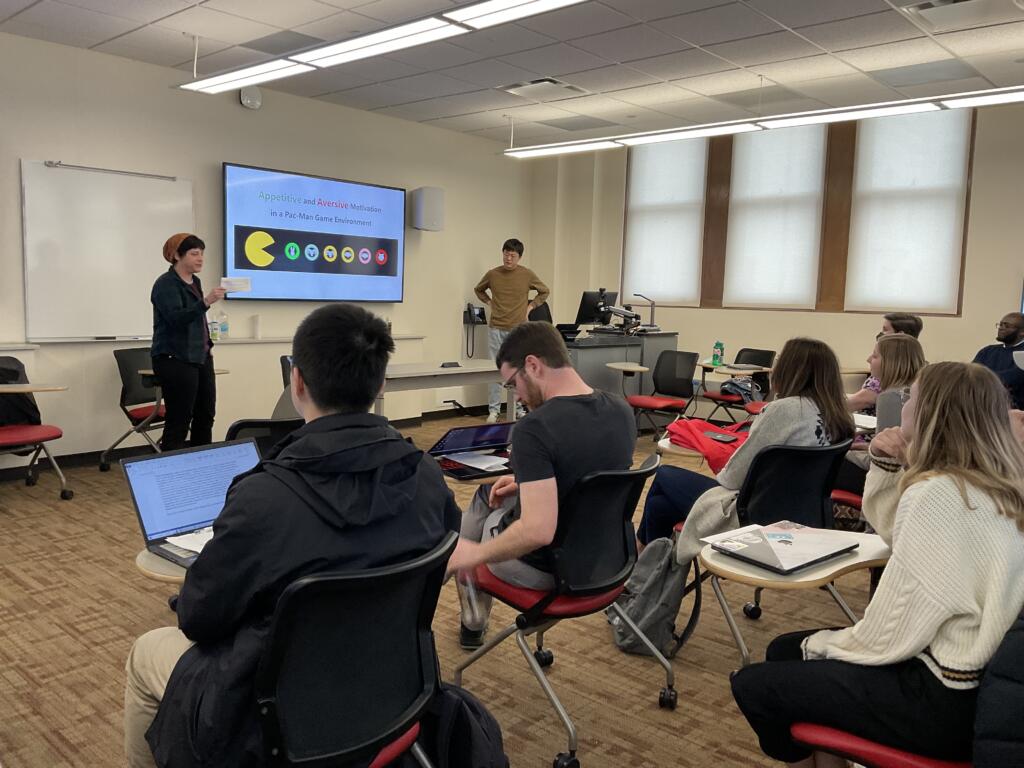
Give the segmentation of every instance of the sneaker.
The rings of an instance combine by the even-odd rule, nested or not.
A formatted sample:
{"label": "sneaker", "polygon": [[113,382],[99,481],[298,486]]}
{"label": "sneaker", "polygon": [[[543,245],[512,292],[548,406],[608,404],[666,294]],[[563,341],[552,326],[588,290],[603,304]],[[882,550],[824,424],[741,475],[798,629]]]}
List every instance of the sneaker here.
{"label": "sneaker", "polygon": [[495,412],[490,412],[486,420],[486,424],[493,424],[497,422],[499,417],[499,414]]}
{"label": "sneaker", "polygon": [[464,624],[460,624],[459,643],[460,647],[465,650],[475,650],[479,648],[483,645],[485,631],[483,629],[477,630],[468,629]]}

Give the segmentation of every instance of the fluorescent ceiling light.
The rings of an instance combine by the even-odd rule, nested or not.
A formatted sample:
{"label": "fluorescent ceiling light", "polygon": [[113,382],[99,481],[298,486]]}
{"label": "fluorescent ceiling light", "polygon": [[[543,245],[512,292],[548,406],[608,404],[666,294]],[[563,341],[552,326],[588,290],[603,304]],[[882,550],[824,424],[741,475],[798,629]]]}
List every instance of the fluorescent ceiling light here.
{"label": "fluorescent ceiling light", "polygon": [[582,2],[585,0],[491,0],[444,14],[445,18],[480,29],[520,19]]}
{"label": "fluorescent ceiling light", "polygon": [[597,150],[617,148],[622,146],[614,141],[605,140],[586,142],[587,143],[545,146],[515,150],[506,150],[504,154],[511,157],[526,158],[575,153]]}
{"label": "fluorescent ceiling light", "polygon": [[760,126],[752,123],[739,123],[734,124],[714,126],[646,135],[641,135],[614,139],[620,144],[631,146],[706,137],[735,134],[745,132],[762,130]]}
{"label": "fluorescent ceiling light", "polygon": [[758,125],[768,129],[857,120],[887,116],[908,114],[929,111],[935,111],[941,108],[929,101],[909,104],[819,113],[813,113],[783,118],[757,121]]}
{"label": "fluorescent ceiling light", "polygon": [[410,47],[466,33],[470,30],[437,18],[430,18],[386,30],[290,56],[292,60],[312,64],[318,67],[328,67],[343,63]]}
{"label": "fluorescent ceiling light", "polygon": [[992,93],[969,96],[952,99],[944,99],[939,102],[944,106],[953,109],[1019,102],[1024,101],[1024,90],[1017,90],[1012,92]]}
{"label": "fluorescent ceiling light", "polygon": [[215,94],[249,85],[266,82],[313,70],[313,67],[293,62],[286,59],[280,59],[228,73],[183,84],[181,88],[209,94]]}

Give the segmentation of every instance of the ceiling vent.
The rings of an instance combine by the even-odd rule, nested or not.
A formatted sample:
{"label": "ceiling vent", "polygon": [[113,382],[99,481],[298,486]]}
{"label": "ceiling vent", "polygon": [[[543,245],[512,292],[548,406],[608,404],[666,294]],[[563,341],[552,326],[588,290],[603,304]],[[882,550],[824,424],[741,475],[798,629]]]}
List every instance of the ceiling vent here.
{"label": "ceiling vent", "polygon": [[1024,0],[928,0],[901,8],[904,13],[930,32],[935,33],[1024,20]]}
{"label": "ceiling vent", "polygon": [[500,90],[528,99],[540,102],[553,101],[585,95],[588,93],[582,89],[557,80],[552,78],[542,78],[540,79],[501,87]]}

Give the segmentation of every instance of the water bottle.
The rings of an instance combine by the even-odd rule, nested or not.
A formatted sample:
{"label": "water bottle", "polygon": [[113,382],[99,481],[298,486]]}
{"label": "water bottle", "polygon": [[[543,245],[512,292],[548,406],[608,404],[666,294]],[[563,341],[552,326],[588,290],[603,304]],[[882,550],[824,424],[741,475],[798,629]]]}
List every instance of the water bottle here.
{"label": "water bottle", "polygon": [[716,367],[722,365],[724,362],[724,344],[720,341],[716,341],[713,347],[713,351],[711,364]]}
{"label": "water bottle", "polygon": [[229,336],[229,321],[227,313],[222,310],[218,314],[219,338],[224,339]]}
{"label": "water bottle", "polygon": [[220,325],[218,320],[214,319],[209,321],[208,324],[209,336],[211,341],[216,342],[220,340]]}

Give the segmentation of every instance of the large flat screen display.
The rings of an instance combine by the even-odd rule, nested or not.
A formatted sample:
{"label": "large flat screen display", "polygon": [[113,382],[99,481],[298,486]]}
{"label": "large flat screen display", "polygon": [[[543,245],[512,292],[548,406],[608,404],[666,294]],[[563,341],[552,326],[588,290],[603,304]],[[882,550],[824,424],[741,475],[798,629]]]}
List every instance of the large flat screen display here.
{"label": "large flat screen display", "polygon": [[249,278],[252,291],[228,293],[230,299],[331,300],[398,302],[403,300],[405,190],[224,163],[225,256],[225,276]]}

